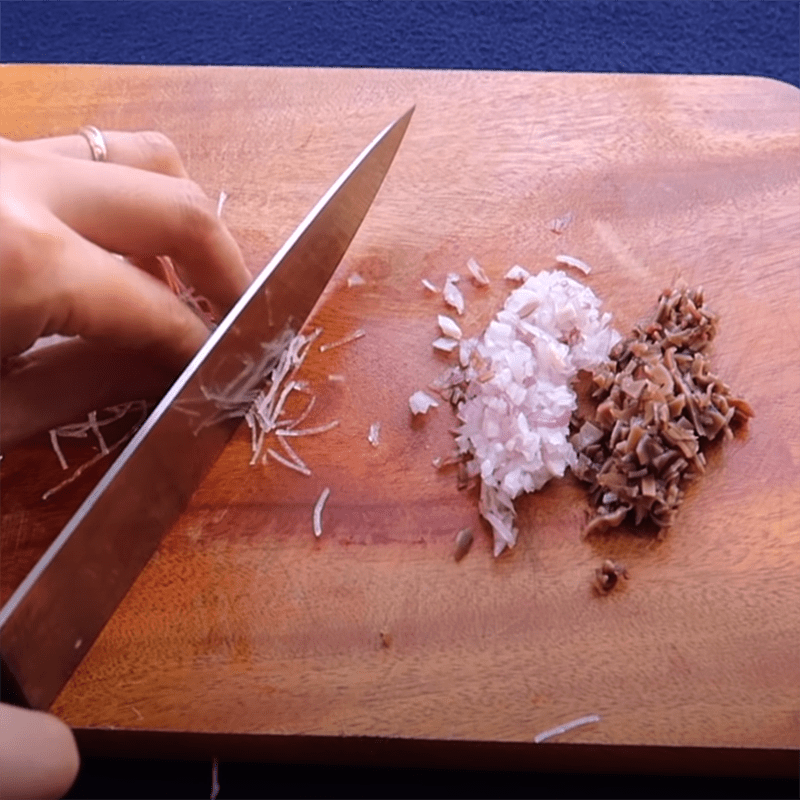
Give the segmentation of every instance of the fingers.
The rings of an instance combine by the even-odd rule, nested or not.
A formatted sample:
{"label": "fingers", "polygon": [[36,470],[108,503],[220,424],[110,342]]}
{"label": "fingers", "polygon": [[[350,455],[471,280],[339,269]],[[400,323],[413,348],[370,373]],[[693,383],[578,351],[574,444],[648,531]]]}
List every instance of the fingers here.
{"label": "fingers", "polygon": [[[252,280],[238,247],[224,224],[217,218],[215,205],[188,177],[177,149],[170,139],[161,133],[149,131],[135,133],[103,131],[108,151],[108,164],[93,164],[88,143],[81,134],[18,143],[27,152],[35,155],[65,157],[71,161],[52,163],[49,181],[57,206],[53,209],[61,219],[101,247],[130,256],[137,265],[156,275],[162,274],[155,256],[170,255],[178,264],[181,271],[200,293],[209,299],[219,315],[225,314]],[[156,175],[180,179],[150,181]],[[116,199],[111,209],[105,205],[109,195]]]}
{"label": "fingers", "polygon": [[53,279],[55,291],[51,293],[44,323],[44,334],[53,332],[82,337],[88,340],[117,348],[135,348],[150,353],[158,362],[168,364],[174,369],[182,369],[203,344],[208,334],[206,327],[163,283],[124,260],[117,258],[83,238],[61,223],[54,221],[54,227],[60,227],[61,248],[55,263]]}
{"label": "fingers", "polygon": [[2,797],[16,797],[57,798],[63,796],[74,782],[79,768],[79,755],[73,734],[69,727],[53,715],[40,711],[28,710],[5,704],[0,704],[0,773],[2,777]]}
{"label": "fingers", "polygon": [[[108,153],[108,162],[177,177],[186,178],[187,174],[177,149],[170,139],[162,133],[152,131],[132,132],[103,131]],[[85,138],[79,134],[27,141],[21,143],[29,152],[42,155],[55,155],[91,161],[91,151]]]}
{"label": "fingers", "polygon": [[226,227],[217,217],[215,204],[190,180],[109,163],[64,159],[59,162],[57,173],[43,176],[49,207],[61,220],[83,236],[106,250],[136,256],[168,255],[174,259],[199,293],[208,298],[221,314],[226,313],[250,283],[250,277],[237,244]]}
{"label": "fingers", "polygon": [[30,436],[79,419],[94,410],[105,408],[135,399],[158,400],[174,379],[174,371],[142,357],[139,353],[111,351],[76,338],[53,345],[32,350],[10,360],[2,378],[2,414],[0,418],[0,452],[4,452]]}

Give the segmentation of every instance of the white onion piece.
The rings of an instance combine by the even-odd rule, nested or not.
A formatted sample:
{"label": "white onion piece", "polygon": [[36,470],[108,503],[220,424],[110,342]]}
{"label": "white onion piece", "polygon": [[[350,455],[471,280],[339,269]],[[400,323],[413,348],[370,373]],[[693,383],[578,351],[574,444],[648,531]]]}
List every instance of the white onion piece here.
{"label": "white onion piece", "polygon": [[379,420],[371,424],[368,435],[368,441],[375,447],[379,446],[380,438],[381,424]]}
{"label": "white onion piece", "polygon": [[582,272],[587,275],[591,272],[591,267],[583,261],[568,255],[557,255],[555,260],[560,263],[577,268]]}
{"label": "white onion piece", "polygon": [[432,342],[433,348],[444,352],[452,352],[459,344],[458,340],[447,337],[440,337]]}
{"label": "white onion piece", "polygon": [[516,543],[513,500],[523,493],[536,491],[576,462],[576,452],[568,439],[570,417],[577,404],[571,385],[579,369],[602,363],[620,337],[609,325],[611,316],[600,312],[600,302],[591,290],[560,271],[538,273],[509,295],[504,306],[479,338],[462,341],[459,359],[465,399],[457,403],[456,412],[460,422],[455,441],[459,453],[472,458],[467,463],[467,475],[481,479],[480,512],[493,528],[495,556]]}
{"label": "white onion piece", "polygon": [[437,287],[430,281],[426,279],[422,279],[421,282],[424,288],[433,293],[438,293],[439,291]]}
{"label": "white onion piece", "polygon": [[458,279],[457,275],[451,274],[447,276],[443,291],[443,295],[445,302],[456,310],[458,314],[463,314],[465,307],[465,302],[461,292],[456,285]]}
{"label": "white onion piece", "polygon": [[467,262],[467,267],[472,277],[475,284],[482,287],[489,285],[490,281],[484,270],[474,257],[470,257]]}
{"label": "white onion piece", "polygon": [[428,410],[433,407],[438,407],[438,404],[435,399],[423,391],[419,390],[414,392],[409,399],[409,405],[412,413],[414,414],[427,413]]}
{"label": "white onion piece", "polygon": [[443,334],[448,337],[458,340],[462,339],[462,333],[461,329],[453,319],[445,315],[440,314],[438,317],[438,324]]}
{"label": "white onion piece", "polygon": [[525,269],[519,265],[515,265],[504,276],[506,280],[512,281],[523,282],[530,277],[530,273]]}

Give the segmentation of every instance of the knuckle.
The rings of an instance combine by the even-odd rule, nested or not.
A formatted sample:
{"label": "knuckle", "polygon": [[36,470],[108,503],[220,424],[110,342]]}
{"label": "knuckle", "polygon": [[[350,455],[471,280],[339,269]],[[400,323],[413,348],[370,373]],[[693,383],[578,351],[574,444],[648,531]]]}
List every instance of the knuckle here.
{"label": "knuckle", "polygon": [[147,169],[171,175],[178,176],[185,174],[181,158],[176,146],[165,134],[157,131],[145,131],[137,134],[140,153],[142,161]]}
{"label": "knuckle", "polygon": [[215,212],[215,206],[198,185],[192,181],[186,180],[180,194],[179,205],[179,217],[185,238],[194,247],[208,247],[220,236],[220,223]]}
{"label": "knuckle", "polygon": [[4,203],[0,213],[0,264],[2,268],[3,281],[7,288],[12,285],[16,286],[33,281],[33,273],[39,273],[48,265],[57,260],[63,245],[60,238],[35,225],[32,220],[6,208]]}

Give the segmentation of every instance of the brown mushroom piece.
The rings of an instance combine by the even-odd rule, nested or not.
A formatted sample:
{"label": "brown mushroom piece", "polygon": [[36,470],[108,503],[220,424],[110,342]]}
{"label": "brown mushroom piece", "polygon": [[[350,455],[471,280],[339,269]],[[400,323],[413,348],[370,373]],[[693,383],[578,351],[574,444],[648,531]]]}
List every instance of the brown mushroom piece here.
{"label": "brown mushroom piece", "polygon": [[684,286],[661,294],[653,320],[635,327],[632,334],[613,348],[610,360],[592,376],[596,404],[593,414],[573,420],[579,432],[571,439],[579,455],[575,476],[590,485],[597,515],[587,523],[584,536],[619,525],[631,510],[635,512],[636,526],[646,520],[655,525],[660,534],[672,523],[684,493],[685,485],[705,471],[706,462],[702,447],[720,436],[732,438],[732,425],[742,424],[755,414],[748,402],[732,395],[730,388],[711,371],[708,352],[718,329],[718,318],[704,306],[703,289],[692,290]]}

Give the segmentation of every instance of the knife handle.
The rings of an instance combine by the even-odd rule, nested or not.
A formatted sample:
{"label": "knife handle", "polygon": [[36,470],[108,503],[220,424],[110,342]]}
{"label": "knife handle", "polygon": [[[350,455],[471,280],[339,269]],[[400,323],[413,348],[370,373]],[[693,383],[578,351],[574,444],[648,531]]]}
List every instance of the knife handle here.
{"label": "knife handle", "polygon": [[19,685],[11,669],[7,664],[5,659],[0,656],[0,701],[9,704],[25,708],[31,707]]}

